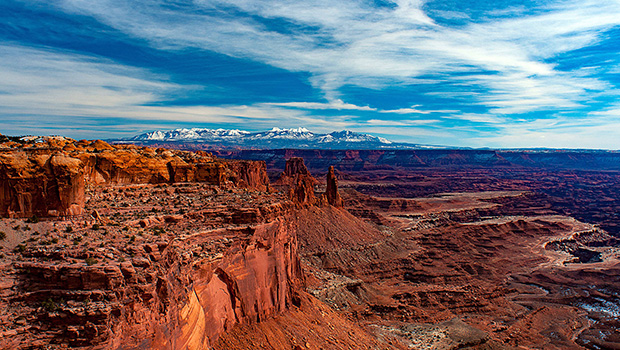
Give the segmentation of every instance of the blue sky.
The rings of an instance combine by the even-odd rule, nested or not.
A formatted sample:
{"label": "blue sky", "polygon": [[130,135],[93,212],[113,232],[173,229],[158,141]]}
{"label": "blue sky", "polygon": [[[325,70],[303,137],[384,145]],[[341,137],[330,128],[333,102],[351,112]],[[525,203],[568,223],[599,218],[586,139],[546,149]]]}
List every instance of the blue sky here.
{"label": "blue sky", "polygon": [[63,0],[37,1],[0,0],[0,134],[59,134],[79,138],[103,138],[127,136],[145,131],[183,127],[235,128],[257,131],[278,127],[305,127],[318,133],[345,129],[376,134],[396,141],[475,147],[556,147],[620,149],[620,1],[506,1],[408,0],[340,1],[148,0]]}

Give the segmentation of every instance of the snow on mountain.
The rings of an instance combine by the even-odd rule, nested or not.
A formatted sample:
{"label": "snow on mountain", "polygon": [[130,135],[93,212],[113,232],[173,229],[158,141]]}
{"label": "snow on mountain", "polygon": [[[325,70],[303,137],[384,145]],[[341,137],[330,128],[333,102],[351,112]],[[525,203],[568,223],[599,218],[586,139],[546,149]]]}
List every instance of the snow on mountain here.
{"label": "snow on mountain", "polygon": [[192,129],[182,128],[166,131],[155,131],[143,134],[130,138],[133,141],[182,141],[205,140],[213,140],[218,139],[243,137],[245,135],[250,134],[250,132],[241,130],[233,129],[235,130],[221,129],[191,128]]}
{"label": "snow on mountain", "polygon": [[[180,143],[178,142],[209,144],[220,147],[241,147],[271,149],[280,148],[351,149],[380,149],[384,148],[411,149],[422,148],[420,145],[393,142],[381,137],[346,130],[323,134],[314,133],[303,127],[289,129],[275,127],[270,130],[261,132],[252,132],[241,130],[194,128],[182,128],[165,131],[154,131],[135,136],[120,142],[139,142],[146,143],[169,142]],[[424,146],[428,148],[433,146]]]}

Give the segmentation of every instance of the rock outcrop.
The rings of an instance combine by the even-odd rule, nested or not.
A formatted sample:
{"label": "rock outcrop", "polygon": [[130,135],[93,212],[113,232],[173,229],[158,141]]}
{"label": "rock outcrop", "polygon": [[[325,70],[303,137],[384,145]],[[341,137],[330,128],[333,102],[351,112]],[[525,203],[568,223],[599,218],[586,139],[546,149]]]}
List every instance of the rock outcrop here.
{"label": "rock outcrop", "polygon": [[[165,331],[170,326],[162,327],[161,337],[156,338],[154,345],[161,341],[166,348],[172,346],[185,349],[201,349],[210,347],[223,333],[237,324],[260,321],[285,310],[292,304],[294,291],[299,289],[302,280],[300,264],[298,256],[296,235],[292,234],[280,220],[272,223],[259,226],[246,232],[249,240],[235,241],[221,259],[195,266],[191,277],[194,281],[185,301],[177,311],[178,331],[169,338]],[[205,237],[195,237],[190,244],[204,244]]]}
{"label": "rock outcrop", "polygon": [[334,172],[334,167],[330,166],[327,174],[327,178],[326,191],[324,195],[327,202],[329,204],[336,207],[343,207],[343,201],[338,192],[338,181]]}
{"label": "rock outcrop", "polygon": [[236,160],[224,162],[229,172],[229,179],[236,187],[245,188],[250,188],[261,191],[268,191],[270,187],[269,179],[267,175],[265,162]]}
{"label": "rock outcrop", "polygon": [[314,191],[315,186],[319,183],[310,173],[307,169],[302,158],[294,157],[286,161],[285,171],[281,174],[280,178],[276,181],[275,185],[282,186],[288,186],[288,197],[299,206],[305,206],[315,204],[317,201]]}
{"label": "rock outcrop", "polygon": [[0,153],[0,215],[12,217],[28,217],[34,215],[42,216],[55,215],[74,215],[81,214],[84,203],[84,166],[80,160],[61,153],[49,154],[34,152],[30,153],[18,150],[14,152]]}
{"label": "rock outcrop", "polygon": [[128,145],[110,145],[102,141],[76,141],[65,138],[42,138],[20,143],[6,141],[0,151],[0,215],[13,217],[46,216],[69,216],[81,214],[83,210],[85,185],[119,185],[194,182],[200,182],[221,186],[229,186],[264,191],[269,191],[269,183],[265,163],[260,161],[221,160],[205,152],[172,151],[164,149],[153,149]]}
{"label": "rock outcrop", "polygon": [[125,259],[110,259],[103,253],[75,248],[60,251],[43,247],[30,247],[22,252],[22,260],[3,272],[4,285],[0,285],[3,308],[7,308],[0,315],[0,325],[9,322],[11,313],[19,310],[17,315],[28,318],[29,325],[38,332],[3,333],[0,327],[0,348],[22,349],[51,344],[63,344],[74,347],[178,349],[210,349],[221,334],[238,324],[259,322],[286,310],[295,303],[296,293],[302,290],[303,278],[299,260],[297,236],[281,218],[271,222],[241,229],[225,228],[208,231],[181,239],[136,243],[125,247],[112,242],[114,256],[129,256]]}

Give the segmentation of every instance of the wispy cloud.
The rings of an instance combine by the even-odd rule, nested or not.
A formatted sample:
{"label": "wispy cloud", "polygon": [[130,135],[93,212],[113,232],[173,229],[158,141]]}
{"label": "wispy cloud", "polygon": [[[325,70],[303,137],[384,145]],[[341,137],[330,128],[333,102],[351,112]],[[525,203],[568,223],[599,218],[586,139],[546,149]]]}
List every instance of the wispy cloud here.
{"label": "wispy cloud", "polygon": [[275,103],[267,103],[263,105],[274,106],[287,107],[307,109],[326,110],[348,110],[371,111],[376,111],[376,108],[372,108],[368,106],[358,106],[354,104],[346,103],[339,99],[337,99],[327,103],[309,102],[297,102]]}
{"label": "wispy cloud", "polygon": [[[224,1],[198,1],[186,11],[170,11],[164,3],[105,0],[95,2],[80,0],[66,0],[59,3],[65,10],[90,15],[129,34],[146,39],[161,48],[197,47],[239,57],[245,57],[289,70],[310,72],[312,83],[323,90],[327,99],[334,100],[341,94],[340,87],[350,85],[377,88],[390,84],[406,84],[428,79],[483,87],[487,91],[480,97],[472,96],[474,102],[495,109],[498,114],[550,109],[555,106],[575,108],[586,98],[588,89],[604,89],[605,83],[593,78],[586,78],[572,72],[560,71],[547,60],[559,54],[591,45],[601,39],[606,31],[620,24],[620,5],[613,0],[550,3],[540,14],[511,17],[454,27],[439,26],[424,12],[424,1],[395,1],[394,7],[377,7],[362,1],[250,1],[234,0]],[[220,15],[227,8],[233,8],[245,15],[228,17]],[[267,26],[256,18],[281,21],[280,26]],[[462,76],[453,73],[474,73],[483,71],[492,73]],[[319,108],[319,105],[306,105],[306,108]]]}
{"label": "wispy cloud", "polygon": [[379,110],[380,113],[384,113],[405,114],[421,114],[442,113],[456,113],[460,111],[456,110],[431,110],[419,109],[417,108],[422,106],[420,105],[414,105],[409,108],[404,108],[389,110]]}
{"label": "wispy cloud", "polygon": [[[618,94],[617,83],[605,76],[617,71],[617,57],[609,57],[610,62],[587,65],[567,63],[567,54],[605,43],[611,31],[620,27],[620,0],[542,1],[536,11],[518,6],[494,10],[479,18],[463,12],[430,11],[434,2],[419,0],[395,0],[384,6],[372,1],[214,0],[145,1],[131,0],[52,0],[45,5],[76,18],[90,17],[155,50],[180,55],[195,51],[215,53],[272,66],[305,77],[319,93],[307,99],[274,99],[237,105],[166,105],[175,96],[189,95],[195,89],[207,89],[209,84],[186,85],[158,71],[126,66],[107,59],[49,47],[28,47],[6,42],[0,44],[0,112],[4,117],[43,116],[68,125],[67,118],[128,118],[132,127],[148,120],[155,127],[170,121],[241,126],[251,120],[253,128],[302,125],[322,131],[339,127],[406,137],[431,137],[436,143],[458,139],[460,143],[485,145],[484,140],[499,145],[517,145],[526,141],[543,144],[543,137],[562,144],[558,130],[592,138],[592,144],[607,138],[593,136],[596,131],[608,136],[605,126],[616,125],[617,108],[608,101]],[[390,91],[401,89],[406,96],[410,86],[416,86],[411,95],[391,100]],[[376,97],[364,103],[364,96],[353,89]],[[212,68],[204,61],[204,72]]]}

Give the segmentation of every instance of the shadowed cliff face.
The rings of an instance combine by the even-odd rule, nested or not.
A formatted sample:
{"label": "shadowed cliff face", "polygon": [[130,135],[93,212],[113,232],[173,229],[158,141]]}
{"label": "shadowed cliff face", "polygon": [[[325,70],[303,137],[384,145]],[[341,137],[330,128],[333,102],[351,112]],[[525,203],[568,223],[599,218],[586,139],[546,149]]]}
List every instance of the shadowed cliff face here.
{"label": "shadowed cliff face", "polygon": [[[142,305],[144,311],[136,313],[140,317],[151,312],[155,320],[150,330],[156,330],[150,346],[156,348],[185,349],[203,349],[211,347],[221,334],[232,329],[235,325],[250,322],[259,322],[270,316],[286,310],[293,302],[293,294],[301,284],[301,273],[297,251],[296,236],[279,221],[238,232],[220,230],[193,236],[172,246],[169,254],[183,254],[184,250],[199,246],[211,245],[228,237],[228,249],[209,257],[187,261],[182,258],[171,256],[165,267],[172,272],[157,282],[155,303],[164,306],[165,316],[161,316],[161,310],[149,308],[149,304]],[[130,329],[119,338],[126,345],[136,335]],[[128,315],[126,322],[131,325],[134,316]],[[144,332],[144,325],[136,328],[137,333]]]}
{"label": "shadowed cliff face", "polygon": [[[190,183],[181,185],[161,185],[101,187],[89,191],[88,208],[97,212],[96,217],[70,221],[48,220],[33,224],[29,230],[10,229],[9,235],[26,234],[43,243],[29,244],[0,258],[3,267],[0,273],[0,349],[22,349],[53,344],[92,348],[210,349],[221,335],[239,324],[255,324],[287,310],[296,303],[296,293],[303,291],[303,279],[300,266],[296,233],[287,223],[294,205],[278,195],[234,188],[223,192],[215,185]],[[174,205],[180,200],[188,200],[195,205],[181,204],[182,214],[151,215],[140,220],[155,205]],[[28,320],[26,329],[16,319]],[[45,236],[56,236],[44,244]]]}
{"label": "shadowed cliff face", "polygon": [[112,146],[102,141],[75,141],[63,138],[28,144],[14,144],[10,147],[0,148],[0,215],[12,217],[47,216],[65,216],[78,215],[82,213],[85,200],[84,189],[86,185],[121,185],[155,183],[199,182],[222,186],[230,186],[266,191],[270,188],[264,162],[248,161],[224,161],[204,152],[171,151],[163,149],[156,150],[127,145],[123,146]]}

